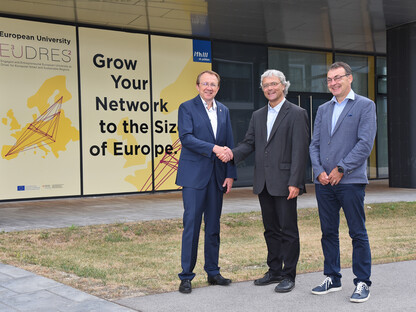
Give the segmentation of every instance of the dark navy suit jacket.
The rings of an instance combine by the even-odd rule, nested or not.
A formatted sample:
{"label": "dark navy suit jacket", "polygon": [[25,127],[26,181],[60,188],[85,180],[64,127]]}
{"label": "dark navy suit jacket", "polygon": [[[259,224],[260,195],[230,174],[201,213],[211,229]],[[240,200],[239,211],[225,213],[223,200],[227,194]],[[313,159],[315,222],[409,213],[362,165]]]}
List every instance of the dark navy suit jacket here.
{"label": "dark navy suit jacket", "polygon": [[222,191],[222,186],[226,177],[236,179],[236,167],[230,162],[226,164],[217,158],[212,150],[214,145],[234,147],[232,131],[229,112],[228,108],[216,100],[217,108],[217,133],[215,138],[209,118],[203,103],[199,95],[194,98],[181,104],[178,113],[178,124],[179,136],[182,146],[179,162],[176,180],[176,184],[180,186],[201,189],[207,185],[213,171],[215,171],[218,188]]}

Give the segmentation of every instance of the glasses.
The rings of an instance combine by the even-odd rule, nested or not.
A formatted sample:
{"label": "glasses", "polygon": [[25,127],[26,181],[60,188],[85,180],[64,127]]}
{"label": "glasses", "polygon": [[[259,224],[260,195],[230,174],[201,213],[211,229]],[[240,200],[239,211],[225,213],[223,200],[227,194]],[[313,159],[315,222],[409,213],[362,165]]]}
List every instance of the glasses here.
{"label": "glasses", "polygon": [[266,89],[271,86],[274,87],[281,83],[282,82],[270,82],[272,83],[267,83],[262,85],[261,87],[262,89]]}
{"label": "glasses", "polygon": [[328,85],[329,84],[333,81],[337,83],[343,78],[343,77],[348,76],[351,74],[347,74],[340,76],[336,76],[333,78],[329,78],[325,79],[325,81]]}
{"label": "glasses", "polygon": [[201,85],[205,87],[208,87],[209,86],[213,88],[216,88],[218,85],[214,83],[203,82],[198,84]]}

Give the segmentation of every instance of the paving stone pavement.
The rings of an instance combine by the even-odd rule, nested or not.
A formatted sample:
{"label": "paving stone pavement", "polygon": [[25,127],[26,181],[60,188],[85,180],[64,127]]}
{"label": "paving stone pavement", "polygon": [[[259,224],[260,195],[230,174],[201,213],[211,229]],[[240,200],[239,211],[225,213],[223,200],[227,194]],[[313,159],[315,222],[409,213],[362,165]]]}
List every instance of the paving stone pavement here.
{"label": "paving stone pavement", "polygon": [[125,312],[138,311],[123,306],[119,304],[107,301],[49,279],[32,273],[25,270],[8,265],[0,263],[0,312],[46,312],[51,311],[62,312],[91,312],[95,311],[100,312]]}

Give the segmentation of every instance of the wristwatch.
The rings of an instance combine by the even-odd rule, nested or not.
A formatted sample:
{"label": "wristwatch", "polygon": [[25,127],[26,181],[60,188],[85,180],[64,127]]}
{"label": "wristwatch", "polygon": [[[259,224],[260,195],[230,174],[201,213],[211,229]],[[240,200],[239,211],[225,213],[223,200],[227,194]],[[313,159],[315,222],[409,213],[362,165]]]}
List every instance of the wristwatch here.
{"label": "wristwatch", "polygon": [[337,166],[339,174],[340,173],[344,173],[344,168],[341,166]]}

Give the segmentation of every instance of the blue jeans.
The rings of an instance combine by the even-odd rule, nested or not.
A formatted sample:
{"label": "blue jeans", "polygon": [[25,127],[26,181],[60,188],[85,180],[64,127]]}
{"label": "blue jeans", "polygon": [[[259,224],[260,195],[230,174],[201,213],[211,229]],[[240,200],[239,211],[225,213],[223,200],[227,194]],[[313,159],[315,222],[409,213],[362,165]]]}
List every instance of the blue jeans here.
{"label": "blue jeans", "polygon": [[346,218],[349,229],[349,234],[352,240],[353,251],[352,260],[352,269],[355,276],[354,283],[363,282],[370,286],[371,264],[371,252],[365,222],[364,200],[365,192],[365,184],[349,184],[327,185],[315,184],[322,235],[321,241],[324,257],[324,274],[339,279],[342,277],[340,273],[341,268],[340,261],[339,235],[340,211],[342,206]]}

